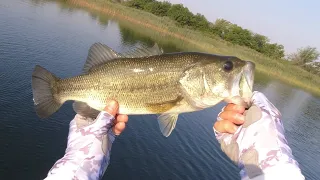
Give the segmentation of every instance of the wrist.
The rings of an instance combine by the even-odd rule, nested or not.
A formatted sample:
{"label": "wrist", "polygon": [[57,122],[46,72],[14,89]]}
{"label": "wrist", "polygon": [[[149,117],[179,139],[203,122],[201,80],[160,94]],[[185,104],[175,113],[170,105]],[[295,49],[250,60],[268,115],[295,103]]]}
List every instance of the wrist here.
{"label": "wrist", "polygon": [[112,123],[115,117],[106,112],[101,112],[97,117],[94,122],[86,126],[81,128],[77,127],[77,121],[79,121],[79,116],[76,115],[74,119],[70,123],[70,125],[67,148],[64,157],[58,160],[49,172],[48,178],[55,177],[65,176],[72,177],[76,177],[79,179],[90,179],[92,178],[97,179],[101,178],[105,171],[108,165],[109,161],[112,144],[116,137],[112,131]]}

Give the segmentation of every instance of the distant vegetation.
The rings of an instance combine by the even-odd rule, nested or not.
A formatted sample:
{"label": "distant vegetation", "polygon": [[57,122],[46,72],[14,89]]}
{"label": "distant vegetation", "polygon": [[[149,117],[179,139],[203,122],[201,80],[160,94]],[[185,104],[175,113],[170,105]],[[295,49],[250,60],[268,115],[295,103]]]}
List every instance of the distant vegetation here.
{"label": "distant vegetation", "polygon": [[168,2],[161,2],[154,0],[132,0],[122,3],[125,5],[131,7],[149,12],[153,14],[161,17],[166,16],[175,21],[177,26],[184,27],[188,27],[195,30],[198,30],[209,35],[211,34],[218,36],[223,39],[234,44],[248,47],[266,55],[270,57],[280,59],[285,57],[284,46],[274,43],[270,43],[268,37],[250,31],[228,21],[223,19],[218,19],[213,23],[208,21],[203,15],[198,13],[194,14],[186,7],[181,4],[172,4]]}
{"label": "distant vegetation", "polygon": [[[194,14],[181,4],[172,4],[166,1],[161,2],[154,0],[132,0],[128,1],[119,2],[127,6],[146,11],[161,17],[168,17],[175,22],[178,27],[186,27],[191,29],[198,30],[209,36],[215,35],[226,41],[242,46],[245,46],[274,59],[281,59],[285,60],[284,46],[276,43],[270,43],[269,38],[263,35],[255,33],[247,29],[245,29],[224,19],[217,19],[214,23],[210,22],[201,14]],[[311,63],[319,58],[319,52],[313,47],[306,47],[299,49],[297,53],[290,54],[287,59],[295,64],[300,66],[306,70],[319,75],[320,69],[319,63]]]}
{"label": "distant vegetation", "polygon": [[288,56],[288,60],[292,62],[294,64],[300,66],[306,70],[310,72],[315,74],[320,75],[320,62],[315,62],[315,60],[317,60],[319,58],[320,54],[316,49],[317,48],[313,47],[307,46],[308,47],[300,48],[298,49],[296,53],[293,53]]}

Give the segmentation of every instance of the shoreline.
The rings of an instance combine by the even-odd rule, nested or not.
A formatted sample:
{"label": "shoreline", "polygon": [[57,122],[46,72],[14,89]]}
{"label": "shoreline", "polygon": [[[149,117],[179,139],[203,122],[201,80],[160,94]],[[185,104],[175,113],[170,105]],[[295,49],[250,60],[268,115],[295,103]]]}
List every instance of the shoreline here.
{"label": "shoreline", "polygon": [[[73,4],[79,6],[87,8],[105,13],[114,17],[117,17],[124,20],[137,24],[139,24],[147,28],[150,28],[156,31],[167,35],[174,36],[174,37],[193,44],[197,45],[201,47],[201,44],[198,43],[186,38],[183,36],[177,33],[169,32],[169,31],[152,24],[146,23],[133,18],[128,16],[126,16],[120,13],[115,10],[111,10],[110,8],[105,7],[103,8],[96,5],[92,3],[90,3],[85,0],[66,0]],[[110,3],[112,2],[107,2]]]}
{"label": "shoreline", "polygon": [[[305,90],[318,97],[320,97],[320,87],[320,78],[312,74],[292,65],[287,62],[276,62],[282,60],[275,60],[264,56],[253,50],[243,47],[235,45],[216,39],[212,37],[205,37],[205,35],[200,35],[204,42],[194,40],[188,36],[197,36],[197,32],[190,30],[185,30],[184,28],[164,26],[166,27],[161,27],[161,21],[162,19],[148,12],[148,17],[143,17],[147,19],[139,19],[141,14],[145,16],[147,13],[118,4],[113,3],[106,0],[66,0],[68,4],[95,11],[108,15],[122,21],[126,21],[135,25],[155,31],[163,35],[172,37],[190,45],[201,51],[212,53],[230,55],[230,51],[236,55],[232,54],[242,59],[251,60],[256,64],[256,71],[272,78],[277,79],[295,87]],[[150,23],[153,17],[156,20],[160,21],[159,25],[155,25],[155,23]],[[139,14],[139,17],[127,15],[129,10],[133,13]],[[174,30],[186,31],[191,34],[185,35]],[[215,44],[214,41],[218,41]],[[192,47],[187,49],[193,49]],[[253,58],[247,58],[251,56]]]}

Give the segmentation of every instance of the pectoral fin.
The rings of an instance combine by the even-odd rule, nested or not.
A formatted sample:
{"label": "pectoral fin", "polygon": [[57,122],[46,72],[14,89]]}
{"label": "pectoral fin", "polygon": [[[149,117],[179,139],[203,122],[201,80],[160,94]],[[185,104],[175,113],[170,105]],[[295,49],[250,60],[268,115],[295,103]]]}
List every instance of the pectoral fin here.
{"label": "pectoral fin", "polygon": [[158,121],[160,129],[162,133],[165,137],[168,137],[174,129],[175,128],[178,117],[179,114],[175,113],[169,113],[167,114],[162,114],[158,117]]}

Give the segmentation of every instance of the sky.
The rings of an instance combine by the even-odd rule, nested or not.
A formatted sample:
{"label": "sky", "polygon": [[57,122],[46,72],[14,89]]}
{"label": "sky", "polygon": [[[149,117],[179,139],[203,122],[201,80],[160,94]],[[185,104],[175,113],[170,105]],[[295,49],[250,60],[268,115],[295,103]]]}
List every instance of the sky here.
{"label": "sky", "polygon": [[294,52],[301,47],[309,46],[316,47],[319,52],[320,50],[320,0],[272,0],[248,0],[244,1],[236,0],[233,1],[229,0],[166,0],[174,4],[180,3],[189,8],[190,12],[203,14],[209,21],[213,22],[218,18],[222,18],[249,30],[266,36],[270,39],[272,43],[278,43],[284,45],[286,54]]}

